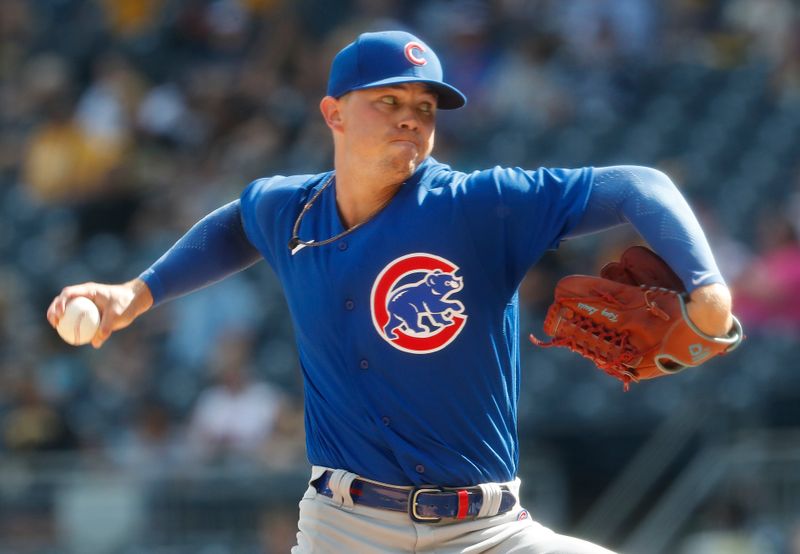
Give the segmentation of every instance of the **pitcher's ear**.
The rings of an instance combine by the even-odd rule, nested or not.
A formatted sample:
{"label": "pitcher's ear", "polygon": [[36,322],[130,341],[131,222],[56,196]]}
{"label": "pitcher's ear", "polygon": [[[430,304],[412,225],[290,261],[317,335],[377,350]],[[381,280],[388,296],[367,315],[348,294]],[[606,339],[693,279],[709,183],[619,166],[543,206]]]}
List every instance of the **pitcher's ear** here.
{"label": "pitcher's ear", "polygon": [[340,106],[341,102],[339,99],[329,96],[325,96],[320,102],[320,110],[327,125],[327,126],[333,130],[341,130],[342,126],[342,117]]}

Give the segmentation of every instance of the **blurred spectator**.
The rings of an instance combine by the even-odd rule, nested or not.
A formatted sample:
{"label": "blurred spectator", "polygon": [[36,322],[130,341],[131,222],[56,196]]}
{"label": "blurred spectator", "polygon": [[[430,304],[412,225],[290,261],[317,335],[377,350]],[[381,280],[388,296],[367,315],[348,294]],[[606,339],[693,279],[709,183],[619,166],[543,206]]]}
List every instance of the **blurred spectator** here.
{"label": "blurred spectator", "polygon": [[76,120],[87,138],[90,148],[100,151],[96,156],[108,159],[109,166],[119,162],[123,150],[130,138],[131,117],[140,101],[144,87],[141,78],[122,56],[115,53],[105,53],[94,62],[94,78],[79,99],[76,109]]}
{"label": "blurred spectator", "polygon": [[[29,143],[24,166],[24,178],[36,197],[51,203],[72,203],[110,194],[115,191],[114,182],[110,180],[112,170],[120,166],[130,138],[130,113],[138,104],[142,86],[139,78],[120,56],[107,54],[99,58],[96,64],[96,78],[80,96],[74,109],[69,99],[70,85],[65,75],[49,81],[36,77],[40,81],[33,90],[40,90],[41,104],[48,116],[47,120],[34,131]],[[41,59],[39,63],[57,66],[64,61],[56,56]],[[60,69],[54,74],[62,75],[64,70]]]}
{"label": "blurred spectator", "polygon": [[626,109],[638,76],[649,62],[658,55],[661,43],[658,39],[656,23],[657,3],[651,0],[578,0],[558,3],[557,16],[559,35],[564,42],[564,49],[569,58],[564,62],[572,68],[570,77],[574,93],[583,97],[577,108],[585,114],[595,117],[608,117],[615,112]]}
{"label": "blurred spectator", "polygon": [[140,130],[152,136],[169,140],[177,144],[193,144],[202,139],[202,130],[201,125],[192,114],[186,104],[186,100],[180,88],[171,82],[167,82],[153,87],[146,92],[137,110],[136,120]]}
{"label": "blurred spectator", "polygon": [[[286,396],[279,404],[273,431],[268,440],[262,448],[261,456],[263,464],[272,469],[287,471],[303,465],[308,465],[305,454],[305,439],[304,414],[302,401]],[[292,519],[293,526],[297,519]]]}
{"label": "blurred spectator", "polygon": [[707,237],[722,275],[728,284],[735,283],[744,270],[752,263],[754,255],[748,246],[742,241],[738,240],[726,231],[717,217],[714,211],[698,203],[695,207],[695,211]]}
{"label": "blurred spectator", "polygon": [[790,22],[791,27],[789,32],[784,37],[784,41],[776,56],[776,62],[771,84],[774,89],[774,93],[780,105],[786,108],[797,110],[800,105],[800,14],[796,14]]}
{"label": "blurred spectator", "polygon": [[99,2],[105,13],[107,23],[110,30],[121,38],[132,38],[151,30],[157,21],[157,17],[166,4],[166,0],[100,0]]}
{"label": "blurred spectator", "polygon": [[689,534],[682,542],[677,551],[680,554],[779,554],[777,547],[758,535],[753,522],[753,515],[743,500],[732,498],[726,495],[712,503],[701,516],[701,530]]}
{"label": "blurred spectator", "polygon": [[574,0],[567,3],[559,3],[561,34],[569,46],[574,49],[574,56],[590,65],[602,60],[610,61],[614,59],[636,59],[639,63],[657,54],[660,45],[657,39],[658,29],[657,25],[658,3],[654,0]]}
{"label": "blurred spectator", "polygon": [[435,0],[421,5],[417,15],[418,26],[422,35],[431,37],[431,41],[437,40],[436,47],[442,59],[443,66],[447,68],[448,79],[467,96],[473,107],[477,108],[471,116],[484,120],[487,114],[481,113],[487,102],[486,96],[491,90],[486,84],[498,57],[499,51],[497,43],[492,40],[488,7],[486,2],[479,0]]}
{"label": "blurred spectator", "polygon": [[22,372],[26,375],[16,383],[17,389],[14,395],[16,399],[2,419],[2,440],[9,450],[18,453],[25,454],[72,449],[76,446],[76,439],[59,408],[43,397],[35,380],[27,370]]}
{"label": "blurred spectator", "polygon": [[777,209],[765,211],[758,222],[759,253],[754,261],[742,271],[734,286],[736,311],[745,323],[753,326],[754,331],[777,331],[800,337],[800,298],[797,293],[800,288],[800,244],[797,233],[789,220]]}
{"label": "blurred spectator", "polygon": [[258,308],[259,300],[253,285],[246,277],[240,275],[226,280],[198,293],[181,299],[169,307],[172,313],[172,327],[167,344],[168,351],[175,364],[189,369],[206,367],[210,362],[217,345],[225,340],[225,335],[248,333],[256,327],[262,316]]}
{"label": "blurred spectator", "polygon": [[109,458],[113,460],[126,470],[147,478],[162,477],[169,474],[169,470],[186,462],[186,453],[182,446],[184,442],[173,422],[173,416],[161,402],[152,400],[142,402],[136,409],[132,425],[110,444]]}
{"label": "blurred spectator", "polygon": [[790,0],[734,0],[725,3],[723,18],[733,29],[744,33],[748,44],[749,55],[756,61],[764,61],[774,64],[782,58],[784,49],[792,33],[798,13],[796,5]]}
{"label": "blurred spectator", "polygon": [[97,167],[92,165],[86,158],[84,149],[85,137],[81,129],[72,118],[71,108],[66,104],[66,100],[60,99],[49,106],[49,118],[31,136],[25,156],[23,178],[35,198],[52,203],[63,202],[84,196],[88,193],[95,191],[101,176],[97,174]]}
{"label": "blurred spectator", "polygon": [[557,36],[533,33],[529,33],[519,39],[518,47],[503,53],[488,79],[496,84],[488,91],[491,114],[490,119],[499,127],[544,130],[568,121],[575,102],[571,93],[556,69],[557,65],[553,58],[560,45]]}
{"label": "blurred spectator", "polygon": [[283,398],[277,390],[265,383],[253,380],[250,367],[251,343],[252,338],[244,334],[231,334],[224,337],[219,344],[212,367],[216,383],[201,394],[192,413],[188,429],[189,445],[192,455],[199,461],[209,463],[231,463],[256,462],[264,446],[273,434]]}
{"label": "blurred spectator", "polygon": [[664,3],[666,13],[666,37],[664,50],[672,60],[688,63],[697,63],[705,65],[713,65],[717,62],[715,41],[719,39],[720,15],[721,7],[723,3],[717,0],[676,0]]}

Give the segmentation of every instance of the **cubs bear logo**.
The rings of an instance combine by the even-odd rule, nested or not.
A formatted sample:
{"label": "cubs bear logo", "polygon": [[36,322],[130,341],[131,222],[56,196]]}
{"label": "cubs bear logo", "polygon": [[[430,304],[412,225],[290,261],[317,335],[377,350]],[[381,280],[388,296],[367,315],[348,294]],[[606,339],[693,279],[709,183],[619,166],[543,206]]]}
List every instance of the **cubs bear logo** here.
{"label": "cubs bear logo", "polygon": [[371,308],[373,323],[380,336],[399,350],[416,354],[432,353],[446,347],[461,332],[467,319],[464,306],[459,300],[450,298],[463,289],[463,278],[457,275],[459,267],[436,255],[424,253],[414,253],[393,260],[382,270],[376,279],[371,292]]}

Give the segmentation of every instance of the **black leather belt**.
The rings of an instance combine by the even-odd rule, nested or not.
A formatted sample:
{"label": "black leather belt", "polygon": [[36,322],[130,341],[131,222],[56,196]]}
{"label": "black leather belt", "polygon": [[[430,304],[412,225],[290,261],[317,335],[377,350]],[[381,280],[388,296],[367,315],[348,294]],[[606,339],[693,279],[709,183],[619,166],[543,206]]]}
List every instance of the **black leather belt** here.
{"label": "black leather belt", "polygon": [[[483,491],[478,487],[453,488],[429,487],[403,488],[384,485],[356,478],[351,484],[350,494],[355,504],[376,508],[407,513],[412,520],[419,523],[437,523],[444,519],[461,520],[468,518],[476,518],[483,504]],[[312,483],[318,493],[333,498],[333,492],[328,486],[332,471],[327,469],[324,474]],[[506,486],[502,486],[502,496],[498,514],[506,513],[516,505],[516,497]]]}

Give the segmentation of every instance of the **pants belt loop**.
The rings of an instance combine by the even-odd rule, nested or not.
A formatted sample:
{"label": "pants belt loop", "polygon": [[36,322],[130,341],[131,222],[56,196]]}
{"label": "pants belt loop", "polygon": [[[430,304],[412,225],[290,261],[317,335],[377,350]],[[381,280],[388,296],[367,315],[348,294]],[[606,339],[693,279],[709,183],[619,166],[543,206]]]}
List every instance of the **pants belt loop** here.
{"label": "pants belt loop", "polygon": [[345,470],[338,469],[333,470],[327,486],[332,492],[332,500],[340,507],[350,510],[354,508],[354,503],[350,491],[353,481],[357,476],[356,474]]}
{"label": "pants belt loop", "polygon": [[479,486],[482,492],[482,502],[481,507],[476,518],[490,517],[498,514],[502,500],[502,489],[499,484],[491,483],[489,484],[480,484]]}

